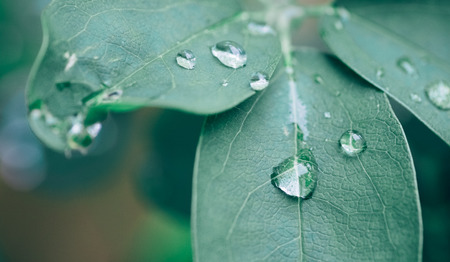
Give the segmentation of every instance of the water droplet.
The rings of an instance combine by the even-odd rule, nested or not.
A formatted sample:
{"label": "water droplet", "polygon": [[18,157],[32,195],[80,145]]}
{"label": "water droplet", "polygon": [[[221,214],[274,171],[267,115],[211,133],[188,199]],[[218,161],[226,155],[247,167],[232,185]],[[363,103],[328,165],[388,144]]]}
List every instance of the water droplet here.
{"label": "water droplet", "polygon": [[365,150],[367,148],[367,144],[366,141],[362,135],[358,132],[354,130],[349,130],[345,132],[344,132],[341,137],[339,141],[339,144],[343,152],[347,155],[351,157],[354,157]]}
{"label": "water droplet", "polygon": [[316,187],[317,181],[318,168],[312,152],[307,149],[302,149],[294,156],[286,159],[276,167],[273,168],[273,172],[271,175],[271,183],[276,187],[283,191],[287,195],[306,199],[311,197]]}
{"label": "water droplet", "polygon": [[70,149],[77,150],[84,152],[89,145],[91,145],[94,139],[100,131],[103,126],[99,123],[95,123],[92,125],[86,127],[83,123],[83,118],[80,114],[71,119],[71,126],[69,130],[66,135],[67,143]]}
{"label": "water droplet", "polygon": [[117,100],[122,96],[123,92],[122,90],[116,90],[105,94],[105,96],[103,98],[103,102],[112,102]]}
{"label": "water droplet", "polygon": [[266,24],[254,22],[250,22],[247,27],[250,33],[250,34],[258,36],[270,34],[274,35],[276,34],[273,28]]}
{"label": "water droplet", "polygon": [[228,80],[224,79],[221,84],[223,87],[229,86],[227,85],[229,84]]}
{"label": "water droplet", "polygon": [[379,79],[383,78],[385,73],[383,68],[378,68],[380,69],[377,69],[376,73],[376,77]]}
{"label": "water droplet", "polygon": [[334,25],[335,29],[339,31],[343,29],[344,26],[343,25],[342,21],[338,20],[336,21],[335,21]]}
{"label": "water droplet", "polygon": [[331,118],[331,113],[329,112],[324,112],[324,117],[328,119]]}
{"label": "water droplet", "polygon": [[250,85],[252,89],[256,91],[260,91],[264,89],[269,85],[268,77],[266,74],[259,72],[257,72],[253,74],[250,81]]}
{"label": "water droplet", "polygon": [[418,103],[422,102],[422,99],[418,94],[412,93],[410,95],[411,100],[415,101],[414,102]]}
{"label": "water droplet", "polygon": [[402,57],[397,60],[397,66],[405,73],[411,76],[416,76],[417,74],[416,70],[413,64],[408,57]]}
{"label": "water droplet", "polygon": [[176,60],[178,65],[186,69],[193,70],[196,64],[196,58],[192,51],[188,50],[181,50],[177,55]]}
{"label": "water droplet", "polygon": [[318,84],[323,84],[324,80],[323,79],[320,75],[316,74],[315,76],[314,74],[314,82]]}
{"label": "water droplet", "polygon": [[339,7],[338,9],[337,7],[337,12],[341,19],[345,21],[349,20],[351,16],[350,12],[345,8],[341,7]]}
{"label": "water droplet", "polygon": [[222,41],[213,46],[211,49],[213,56],[217,58],[221,63],[228,67],[235,68],[239,68],[245,66],[247,61],[247,56],[245,51],[242,46],[237,43],[233,41]]}
{"label": "water droplet", "polygon": [[444,110],[449,110],[450,108],[450,86],[447,82],[441,81],[434,83],[427,86],[425,90],[427,96],[432,103],[433,104],[438,108]]}

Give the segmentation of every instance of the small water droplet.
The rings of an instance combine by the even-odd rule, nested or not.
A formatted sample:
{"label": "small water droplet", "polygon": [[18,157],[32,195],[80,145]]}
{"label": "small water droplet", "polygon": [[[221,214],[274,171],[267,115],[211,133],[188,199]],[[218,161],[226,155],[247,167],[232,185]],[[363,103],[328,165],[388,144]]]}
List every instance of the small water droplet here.
{"label": "small water droplet", "polygon": [[354,157],[365,150],[366,150],[367,146],[366,140],[364,138],[360,133],[354,130],[349,130],[345,132],[344,132],[341,137],[339,141],[339,144],[342,150],[347,156]]}
{"label": "small water droplet", "polygon": [[257,72],[253,74],[250,81],[250,85],[252,89],[256,91],[260,91],[266,88],[269,84],[268,76],[265,73]]}
{"label": "small water droplet", "polygon": [[235,68],[239,68],[245,66],[247,61],[247,56],[245,51],[242,46],[237,43],[233,41],[222,41],[213,46],[211,49],[213,56],[217,58],[221,63],[228,67]]}
{"label": "small water droplet", "polygon": [[274,35],[276,34],[273,28],[266,24],[254,22],[250,22],[247,27],[250,33],[251,34],[256,36],[261,35],[259,36],[270,34]]}
{"label": "small water droplet", "polygon": [[376,77],[379,79],[383,78],[385,73],[383,68],[378,68],[380,69],[377,69],[376,73]]}
{"label": "small water droplet", "polygon": [[224,79],[221,84],[223,87],[229,86],[227,85],[229,84],[228,80]]}
{"label": "small water droplet", "polygon": [[331,113],[329,112],[324,112],[324,117],[328,119],[331,118]]}
{"label": "small water droplet", "polygon": [[287,195],[306,199],[311,197],[316,187],[317,181],[318,168],[312,152],[307,149],[302,149],[294,156],[286,159],[276,167],[273,168],[273,172],[271,175],[271,184],[283,191]]}
{"label": "small water droplet", "polygon": [[340,7],[338,9],[337,7],[337,12],[341,19],[345,21],[349,20],[351,18],[351,14],[350,13],[346,8]]}
{"label": "small water droplet", "polygon": [[417,76],[417,73],[415,68],[413,64],[408,57],[402,57],[397,60],[397,66],[405,73],[411,76]]}
{"label": "small water droplet", "polygon": [[432,103],[434,105],[438,108],[444,110],[449,110],[450,108],[450,86],[447,82],[443,81],[439,81],[439,82],[434,83],[427,86],[425,90],[427,96]]}
{"label": "small water droplet", "polygon": [[323,79],[320,75],[316,74],[315,76],[314,74],[314,82],[318,84],[323,84],[324,80]]}
{"label": "small water droplet", "polygon": [[422,102],[422,99],[418,94],[412,93],[410,95],[411,100],[415,101],[414,102],[418,103]]}
{"label": "small water droplet", "polygon": [[103,102],[112,102],[117,100],[122,96],[123,92],[122,90],[116,90],[105,94],[105,96],[103,98]]}
{"label": "small water droplet", "polygon": [[186,69],[193,70],[196,64],[196,58],[193,52],[189,50],[181,50],[177,55],[176,60],[178,65]]}
{"label": "small water droplet", "polygon": [[343,29],[344,26],[343,25],[342,21],[338,20],[336,21],[335,21],[334,25],[335,29],[339,31]]}

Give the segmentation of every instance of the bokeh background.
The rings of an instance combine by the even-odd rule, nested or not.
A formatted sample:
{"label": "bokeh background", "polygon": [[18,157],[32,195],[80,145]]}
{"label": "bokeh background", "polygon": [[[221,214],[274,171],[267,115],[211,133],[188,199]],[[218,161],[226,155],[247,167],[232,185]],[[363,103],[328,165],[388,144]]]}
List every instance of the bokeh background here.
{"label": "bokeh background", "polygon": [[[34,136],[27,125],[24,97],[24,90],[30,68],[40,47],[41,39],[40,13],[50,0],[0,0],[0,262],[57,262],[84,261],[88,262],[119,261],[191,261],[190,230],[189,226],[192,171],[196,145],[203,118],[174,111],[157,109],[143,109],[131,113],[111,115],[88,156],[75,155],[69,159],[44,147]],[[415,162],[424,222],[424,261],[447,261],[450,257],[450,163],[450,148],[408,112],[393,102],[394,108],[404,127]],[[300,37],[295,39],[296,44],[313,46],[326,50],[316,32],[316,21],[308,21],[300,31]]]}

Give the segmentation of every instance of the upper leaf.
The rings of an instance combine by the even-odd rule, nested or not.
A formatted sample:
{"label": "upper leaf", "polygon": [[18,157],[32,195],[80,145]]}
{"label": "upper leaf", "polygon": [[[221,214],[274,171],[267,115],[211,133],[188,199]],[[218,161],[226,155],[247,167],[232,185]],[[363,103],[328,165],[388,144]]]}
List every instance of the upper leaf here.
{"label": "upper leaf", "polygon": [[[361,79],[334,58],[313,52],[296,52],[294,59],[295,83],[283,71],[276,75],[272,85],[264,91],[230,111],[207,119],[198,147],[194,178],[192,225],[194,250],[196,261],[421,261],[421,222],[414,168],[408,146],[402,129],[391,109],[386,96]],[[290,197],[271,184],[271,173],[302,172],[292,170],[292,158],[305,162],[309,172],[309,180],[303,185],[311,186],[315,178],[312,172],[318,172],[316,189],[309,200]],[[344,153],[338,142],[344,134],[343,144],[349,130],[356,130],[366,141],[360,148],[363,152],[354,151],[352,157]],[[291,187],[287,186],[295,196],[295,181]]]}
{"label": "upper leaf", "polygon": [[[207,114],[222,111],[234,106],[255,93],[249,86],[249,79],[255,71],[264,71],[271,76],[280,58],[280,46],[275,34],[250,35],[248,13],[242,13],[238,3],[228,0],[208,1],[204,0],[188,1],[175,0],[169,1],[120,1],[79,0],[75,1],[53,1],[43,13],[44,43],[30,78],[27,94],[30,110],[36,109],[41,110],[41,114],[34,114],[30,121],[34,131],[50,146],[59,150],[73,147],[67,141],[66,134],[77,121],[89,126],[100,120],[105,110],[126,110],[143,106],[158,106],[175,108],[196,113]],[[245,68],[233,69],[222,65],[211,53],[211,46],[222,40],[231,40],[243,45],[249,59]],[[196,57],[196,69],[188,70],[179,66],[176,61],[177,53],[186,49],[192,51]],[[77,143],[90,141],[82,136]],[[45,116],[51,114],[51,119],[59,122],[55,124]],[[221,85],[225,79],[229,83],[226,87]]]}
{"label": "upper leaf", "polygon": [[[341,60],[370,82],[381,89],[408,109],[445,141],[450,145],[450,65],[439,58],[449,57],[444,53],[439,56],[439,50],[446,48],[445,35],[433,34],[425,35],[426,30],[416,30],[416,26],[420,28],[419,23],[412,24],[406,19],[401,20],[403,26],[395,26],[401,21],[387,18],[383,13],[383,18],[377,17],[384,20],[383,24],[392,27],[401,34],[406,35],[406,27],[415,37],[405,38],[381,26],[355,15],[323,17],[321,28],[323,38]],[[441,26],[447,25],[449,21],[448,16],[435,16],[434,23]],[[424,50],[417,44],[426,46],[428,41],[434,42]],[[430,24],[419,19],[423,29]],[[433,93],[429,91],[437,87],[438,91]],[[426,16],[427,21],[433,21],[430,16]],[[422,31],[422,35],[416,33]],[[415,9],[417,15],[417,5]]]}

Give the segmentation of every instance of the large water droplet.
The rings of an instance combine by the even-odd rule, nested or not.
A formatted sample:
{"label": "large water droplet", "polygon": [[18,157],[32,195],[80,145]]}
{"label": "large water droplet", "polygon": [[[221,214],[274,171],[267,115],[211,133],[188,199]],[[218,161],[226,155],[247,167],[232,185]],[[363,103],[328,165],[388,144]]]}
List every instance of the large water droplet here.
{"label": "large water droplet", "polygon": [[273,168],[273,172],[271,175],[271,183],[288,195],[298,197],[305,199],[311,197],[316,187],[318,168],[312,152],[307,149],[300,149],[296,156],[290,157],[286,159],[276,167]]}
{"label": "large water droplet", "polygon": [[257,72],[253,74],[250,81],[250,85],[252,89],[256,91],[260,91],[266,88],[269,84],[268,76],[266,74],[259,72]]}
{"label": "large water droplet", "polygon": [[406,57],[402,57],[397,60],[397,66],[405,73],[411,76],[417,76],[417,72],[416,69],[410,59]]}
{"label": "large water droplet", "polygon": [[364,138],[360,133],[354,130],[349,130],[345,132],[344,132],[341,137],[339,141],[339,144],[343,152],[347,155],[351,157],[354,157],[365,150],[366,150],[367,146],[366,140]]}
{"label": "large water droplet", "polygon": [[432,103],[433,104],[438,108],[444,110],[449,110],[450,108],[450,86],[447,82],[441,81],[434,83],[427,86],[425,90],[427,96]]}
{"label": "large water droplet", "polygon": [[275,35],[276,34],[273,28],[266,24],[254,22],[250,22],[247,27],[250,33],[250,34],[258,36],[259,35],[264,35],[271,34]]}
{"label": "large water droplet", "polygon": [[193,70],[196,64],[196,58],[193,52],[189,50],[181,50],[177,55],[176,60],[178,65],[186,69]]}
{"label": "large water droplet", "polygon": [[245,51],[242,46],[237,43],[233,41],[222,41],[213,46],[211,49],[212,54],[223,64],[228,67],[235,68],[239,68],[245,66],[247,61],[247,56]]}
{"label": "large water droplet", "polygon": [[422,99],[418,94],[412,93],[410,95],[411,100],[417,103],[423,102],[422,101]]}
{"label": "large water droplet", "polygon": [[70,149],[77,150],[82,151],[80,152],[85,152],[86,148],[91,145],[94,139],[100,131],[103,126],[99,123],[95,123],[92,125],[86,127],[83,123],[83,116],[79,115],[71,119],[71,126],[69,130],[66,135],[67,143]]}

